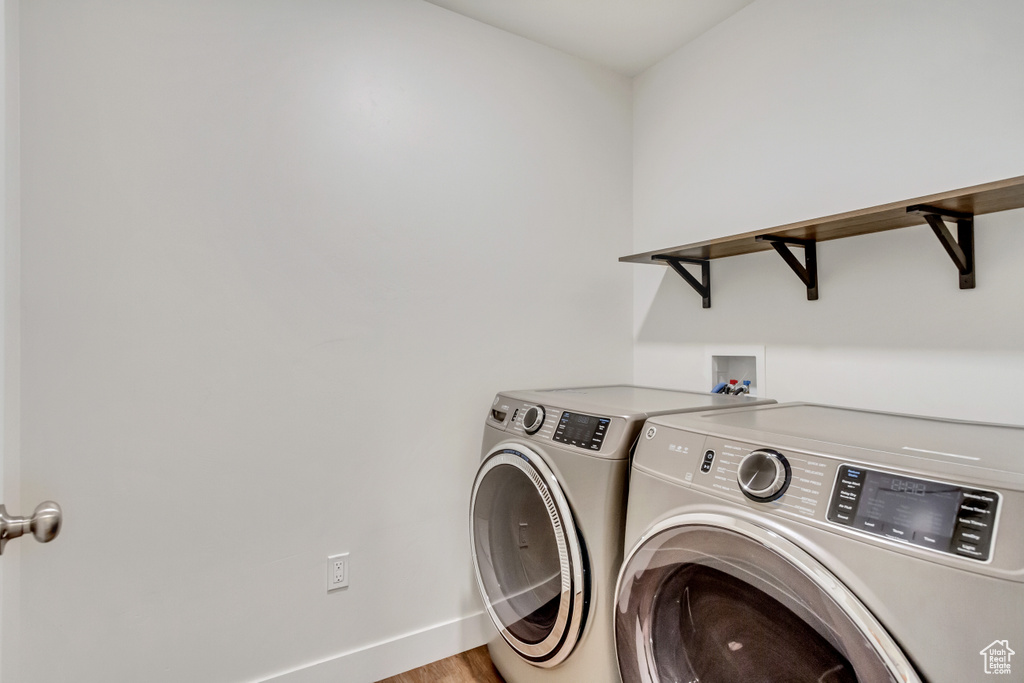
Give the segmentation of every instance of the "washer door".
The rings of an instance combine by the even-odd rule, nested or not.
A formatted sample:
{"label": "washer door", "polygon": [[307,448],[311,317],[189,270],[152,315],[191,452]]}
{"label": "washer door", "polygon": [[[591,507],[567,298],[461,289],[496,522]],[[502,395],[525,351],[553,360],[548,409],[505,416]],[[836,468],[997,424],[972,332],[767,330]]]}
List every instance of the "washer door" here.
{"label": "washer door", "polygon": [[524,658],[539,666],[550,667],[562,662],[576,644],[583,626],[587,600],[586,574],[580,537],[564,494],[551,470],[533,450],[518,444],[502,444],[489,453],[480,467],[473,488],[470,521],[476,575],[486,609],[505,640]]}
{"label": "washer door", "polygon": [[908,683],[921,681],[896,644],[858,599],[814,558],[776,533],[744,520],[713,514],[691,514],[675,517],[655,526],[629,554],[621,570],[616,591],[615,634],[617,655],[623,683],[689,682],[728,683],[755,681],[762,683]]}

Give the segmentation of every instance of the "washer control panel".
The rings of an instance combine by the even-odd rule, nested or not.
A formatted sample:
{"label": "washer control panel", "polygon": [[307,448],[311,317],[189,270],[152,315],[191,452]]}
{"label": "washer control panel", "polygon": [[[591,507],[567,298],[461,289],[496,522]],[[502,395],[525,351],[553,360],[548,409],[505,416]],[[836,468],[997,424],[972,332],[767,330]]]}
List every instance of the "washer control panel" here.
{"label": "washer control panel", "polygon": [[609,426],[611,422],[609,418],[563,411],[554,432],[552,440],[593,451],[599,451],[602,445]]}
{"label": "washer control panel", "polygon": [[896,474],[843,463],[839,468],[828,509],[827,521],[865,533],[983,562],[990,558],[1000,500],[999,493]]}
{"label": "washer control panel", "polygon": [[[1018,530],[1024,517],[1024,490],[1018,480],[1004,488],[993,483],[952,478],[944,480],[938,471],[903,471],[899,466],[881,462],[861,463],[846,456],[830,455],[686,430],[648,422],[638,443],[632,469],[698,491],[738,506],[749,514],[784,517],[844,537],[860,537],[860,541],[942,564],[1024,582],[1024,543]],[[1000,532],[1007,522],[1013,529]]]}

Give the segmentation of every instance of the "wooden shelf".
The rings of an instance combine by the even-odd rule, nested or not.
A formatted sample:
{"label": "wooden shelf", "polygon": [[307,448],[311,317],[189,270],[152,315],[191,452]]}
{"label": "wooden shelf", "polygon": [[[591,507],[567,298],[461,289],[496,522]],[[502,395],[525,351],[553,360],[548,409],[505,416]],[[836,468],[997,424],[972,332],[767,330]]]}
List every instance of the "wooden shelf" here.
{"label": "wooden shelf", "polygon": [[[816,267],[814,263],[814,244],[819,242],[926,224],[930,225],[961,271],[961,288],[973,288],[973,216],[1024,207],[1024,175],[1014,178],[883,205],[721,238],[620,257],[620,262],[669,265],[679,272],[683,264],[699,264],[706,273],[708,260],[775,249],[808,285],[808,298],[817,298]],[[806,262],[802,276],[800,264],[788,249],[788,245],[804,247]],[[960,233],[960,240],[955,238],[943,227],[945,219],[955,221]],[[708,276],[700,291],[706,307],[710,307],[710,281]],[[969,278],[964,276],[969,265]],[[969,238],[970,244],[960,244]],[[811,297],[812,283],[815,291]]]}

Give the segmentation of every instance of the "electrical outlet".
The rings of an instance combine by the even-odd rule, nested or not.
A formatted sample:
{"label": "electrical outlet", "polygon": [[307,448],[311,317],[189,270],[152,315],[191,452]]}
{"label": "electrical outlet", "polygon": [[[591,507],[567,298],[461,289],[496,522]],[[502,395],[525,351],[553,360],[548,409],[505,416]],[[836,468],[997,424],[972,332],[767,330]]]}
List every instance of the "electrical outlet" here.
{"label": "electrical outlet", "polygon": [[327,570],[327,588],[328,592],[338,589],[349,587],[349,553],[334,555],[328,557]]}

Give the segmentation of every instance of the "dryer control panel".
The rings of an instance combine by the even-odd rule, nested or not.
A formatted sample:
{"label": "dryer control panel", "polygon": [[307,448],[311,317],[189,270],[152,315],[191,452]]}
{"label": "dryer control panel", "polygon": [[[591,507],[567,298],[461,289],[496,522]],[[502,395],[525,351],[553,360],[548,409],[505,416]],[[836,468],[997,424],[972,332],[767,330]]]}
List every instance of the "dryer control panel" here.
{"label": "dryer control panel", "polygon": [[1000,501],[999,493],[897,474],[846,464],[839,467],[828,510],[827,521],[865,533],[915,545],[929,549],[982,561],[989,560]]}
{"label": "dryer control panel", "polygon": [[526,439],[579,449],[593,456],[608,459],[627,459],[635,434],[641,423],[636,420],[629,422],[623,417],[595,414],[552,405],[535,403],[507,397],[498,394],[488,415],[486,424]]}

